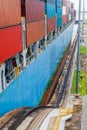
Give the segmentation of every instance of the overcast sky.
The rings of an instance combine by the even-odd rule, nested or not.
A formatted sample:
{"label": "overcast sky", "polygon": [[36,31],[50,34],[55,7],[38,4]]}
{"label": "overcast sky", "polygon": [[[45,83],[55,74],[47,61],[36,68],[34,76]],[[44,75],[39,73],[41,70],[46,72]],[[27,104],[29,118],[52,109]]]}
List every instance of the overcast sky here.
{"label": "overcast sky", "polygon": [[[78,11],[79,7],[79,0],[72,0],[70,1],[74,2],[74,4],[75,6],[74,5],[75,9],[77,9]],[[84,0],[84,6],[86,7],[84,7],[87,12],[87,0]],[[81,10],[83,10],[83,0],[80,0],[81,2]]]}
{"label": "overcast sky", "polygon": [[[87,0],[81,0],[80,0],[81,2],[81,11],[83,11],[83,1],[84,1],[84,11],[87,11]],[[71,0],[73,3],[74,1],[74,7],[77,11],[78,13],[79,7],[79,0]],[[84,14],[85,19],[87,19],[87,13]],[[83,18],[83,14],[81,12],[81,21]],[[77,12],[76,18],[78,21],[78,14]]]}

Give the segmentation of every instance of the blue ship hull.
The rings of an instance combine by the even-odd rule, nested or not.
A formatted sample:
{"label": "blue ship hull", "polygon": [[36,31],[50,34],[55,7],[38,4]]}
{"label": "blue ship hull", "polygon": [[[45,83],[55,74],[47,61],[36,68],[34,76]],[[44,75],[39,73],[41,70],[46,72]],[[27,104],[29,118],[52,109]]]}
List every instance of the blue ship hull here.
{"label": "blue ship hull", "polygon": [[53,41],[33,62],[20,74],[18,78],[17,78],[11,83],[10,84],[0,95],[0,116],[1,116],[6,113],[16,108],[24,107],[25,106],[29,106],[34,107],[38,106],[39,102],[40,102],[45,91],[47,86],[47,84],[51,76],[54,72],[64,53],[71,40],[72,36],[74,21],[69,27],[54,40]]}

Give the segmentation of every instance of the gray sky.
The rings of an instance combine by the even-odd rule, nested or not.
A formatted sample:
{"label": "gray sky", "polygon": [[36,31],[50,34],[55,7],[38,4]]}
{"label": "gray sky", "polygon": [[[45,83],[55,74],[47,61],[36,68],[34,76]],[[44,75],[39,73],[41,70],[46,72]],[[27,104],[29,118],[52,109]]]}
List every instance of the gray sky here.
{"label": "gray sky", "polygon": [[[78,13],[79,7],[79,0],[72,0],[70,1],[74,2],[74,7],[77,11]],[[87,11],[87,0],[84,0],[84,10]],[[83,0],[81,0],[81,11],[83,11]],[[85,18],[86,20],[87,18],[87,14],[86,12],[84,16]],[[81,21],[83,18],[83,14],[81,12]],[[77,12],[76,19],[78,19],[78,14]]]}
{"label": "gray sky", "polygon": [[[76,9],[78,10],[79,6],[79,0],[72,0],[70,1],[74,2],[75,8]],[[87,0],[84,0],[85,9],[87,12]],[[81,0],[81,10],[83,10],[83,0]]]}

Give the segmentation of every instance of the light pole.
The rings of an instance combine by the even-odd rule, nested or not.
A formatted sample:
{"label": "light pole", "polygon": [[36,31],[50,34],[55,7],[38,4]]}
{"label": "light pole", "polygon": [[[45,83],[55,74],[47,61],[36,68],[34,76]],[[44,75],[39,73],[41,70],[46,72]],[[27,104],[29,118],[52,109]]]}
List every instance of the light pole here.
{"label": "light pole", "polygon": [[85,16],[85,9],[84,4],[84,0],[83,1],[83,18],[82,29],[82,35],[84,32],[84,27],[83,27]]}
{"label": "light pole", "polygon": [[81,0],[79,0],[79,18],[78,31],[78,37],[77,50],[77,63],[76,76],[76,95],[78,95],[78,88],[79,80],[79,76],[80,62],[80,26],[81,12]]}

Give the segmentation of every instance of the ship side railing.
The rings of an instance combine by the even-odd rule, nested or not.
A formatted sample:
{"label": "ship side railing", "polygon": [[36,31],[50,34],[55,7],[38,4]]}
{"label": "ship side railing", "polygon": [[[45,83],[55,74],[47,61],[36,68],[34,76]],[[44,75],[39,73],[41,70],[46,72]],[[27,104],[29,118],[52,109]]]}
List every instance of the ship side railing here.
{"label": "ship side railing", "polygon": [[14,68],[13,70],[9,72],[6,76],[6,83],[8,83],[9,85],[10,81],[12,81],[15,77],[15,73]]}

